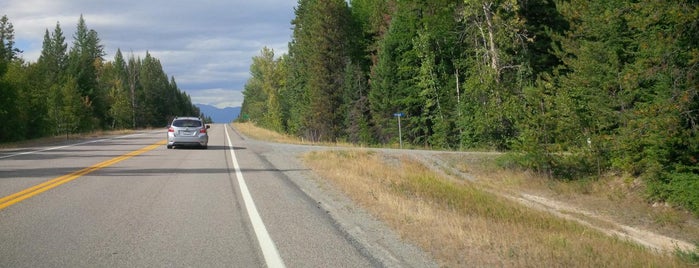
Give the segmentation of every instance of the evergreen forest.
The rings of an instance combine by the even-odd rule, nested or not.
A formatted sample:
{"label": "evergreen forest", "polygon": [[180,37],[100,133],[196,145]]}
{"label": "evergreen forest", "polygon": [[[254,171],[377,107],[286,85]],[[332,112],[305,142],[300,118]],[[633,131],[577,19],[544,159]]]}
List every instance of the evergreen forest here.
{"label": "evergreen forest", "polygon": [[15,47],[14,28],[8,17],[3,15],[0,21],[0,95],[0,142],[18,141],[49,136],[88,132],[100,130],[129,129],[166,126],[173,117],[179,115],[201,116],[199,109],[191,103],[191,97],[178,88],[174,78],[168,78],[159,60],[147,53],[144,58],[129,57],[125,58],[119,49],[112,61],[105,60],[104,48],[96,31],[88,28],[83,16],[79,18],[70,48],[59,22],[52,31],[45,30],[41,54],[36,62],[28,62],[21,58],[22,51]]}
{"label": "evergreen forest", "polygon": [[291,24],[293,32],[286,54],[278,55],[266,47],[252,61],[249,79],[245,86],[241,119],[250,120],[263,127],[314,141],[343,141],[367,145],[394,145],[400,141],[396,115],[400,115],[402,139],[408,146],[449,150],[495,150],[508,152],[508,163],[563,180],[593,179],[609,173],[644,179],[650,201],[663,201],[699,213],[699,2],[693,0],[382,0],[299,0]]}

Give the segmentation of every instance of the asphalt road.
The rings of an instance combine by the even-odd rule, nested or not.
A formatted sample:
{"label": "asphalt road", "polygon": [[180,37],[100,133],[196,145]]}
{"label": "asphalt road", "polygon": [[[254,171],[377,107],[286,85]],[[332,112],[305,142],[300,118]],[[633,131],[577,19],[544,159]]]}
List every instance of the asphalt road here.
{"label": "asphalt road", "polygon": [[292,158],[298,147],[287,147],[288,154],[280,154],[278,145],[246,140],[227,125],[213,125],[210,131],[209,149],[166,149],[164,143],[165,131],[154,131],[75,143],[62,146],[0,150],[0,267],[321,267],[432,266],[408,245],[404,245],[375,222],[360,213],[346,211],[347,204],[339,196],[327,195],[303,175],[309,173]]}

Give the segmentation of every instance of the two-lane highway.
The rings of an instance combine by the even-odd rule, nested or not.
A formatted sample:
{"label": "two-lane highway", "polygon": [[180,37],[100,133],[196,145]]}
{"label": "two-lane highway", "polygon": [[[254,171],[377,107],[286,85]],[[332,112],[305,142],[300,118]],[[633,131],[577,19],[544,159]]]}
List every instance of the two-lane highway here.
{"label": "two-lane highway", "polygon": [[323,209],[285,178],[283,173],[247,147],[247,143],[226,125],[214,125],[210,130],[209,149],[166,149],[164,143],[165,131],[142,133],[51,148],[30,149],[17,151],[0,151],[0,267],[104,267],[183,266],[208,267],[364,267],[377,265],[373,257],[366,256],[336,225]]}

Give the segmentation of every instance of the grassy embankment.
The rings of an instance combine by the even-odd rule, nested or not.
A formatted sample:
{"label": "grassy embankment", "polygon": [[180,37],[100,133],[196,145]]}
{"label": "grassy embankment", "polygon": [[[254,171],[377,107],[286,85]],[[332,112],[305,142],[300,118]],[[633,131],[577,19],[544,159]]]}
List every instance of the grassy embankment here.
{"label": "grassy embankment", "polygon": [[[491,193],[482,187],[492,187],[469,182],[448,179],[409,156],[387,155],[374,151],[358,150],[340,150],[327,152],[313,152],[304,156],[305,163],[322,178],[350,197],[358,204],[393,228],[406,240],[418,245],[437,259],[442,267],[482,266],[587,267],[675,267],[692,266],[687,260],[697,256],[685,252],[684,259],[677,254],[661,254],[624,240],[608,236],[580,224],[556,217],[548,213],[532,209]],[[248,125],[236,125],[239,129],[252,137],[281,142],[289,138]]]}

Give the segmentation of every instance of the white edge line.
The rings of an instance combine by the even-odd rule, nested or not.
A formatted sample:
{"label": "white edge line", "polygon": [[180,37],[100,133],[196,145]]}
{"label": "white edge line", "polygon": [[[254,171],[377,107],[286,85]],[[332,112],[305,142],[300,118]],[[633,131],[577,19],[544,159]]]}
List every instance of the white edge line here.
{"label": "white edge line", "polygon": [[23,155],[27,155],[41,152],[54,150],[71,147],[81,145],[100,142],[104,141],[117,139],[124,138],[132,136],[144,135],[146,133],[139,133],[135,134],[131,134],[117,137],[108,139],[101,139],[95,140],[79,143],[66,145],[62,146],[46,148],[39,150],[25,152],[7,155],[5,156],[0,156],[0,159],[8,158]]}
{"label": "white edge line", "polygon": [[283,268],[285,265],[258,212],[250,193],[247,187],[238,163],[232,145],[227,129],[227,126],[224,126],[225,135],[229,146],[232,146],[229,150],[237,179],[247,212],[259,243],[266,262],[267,267],[274,268]]}

